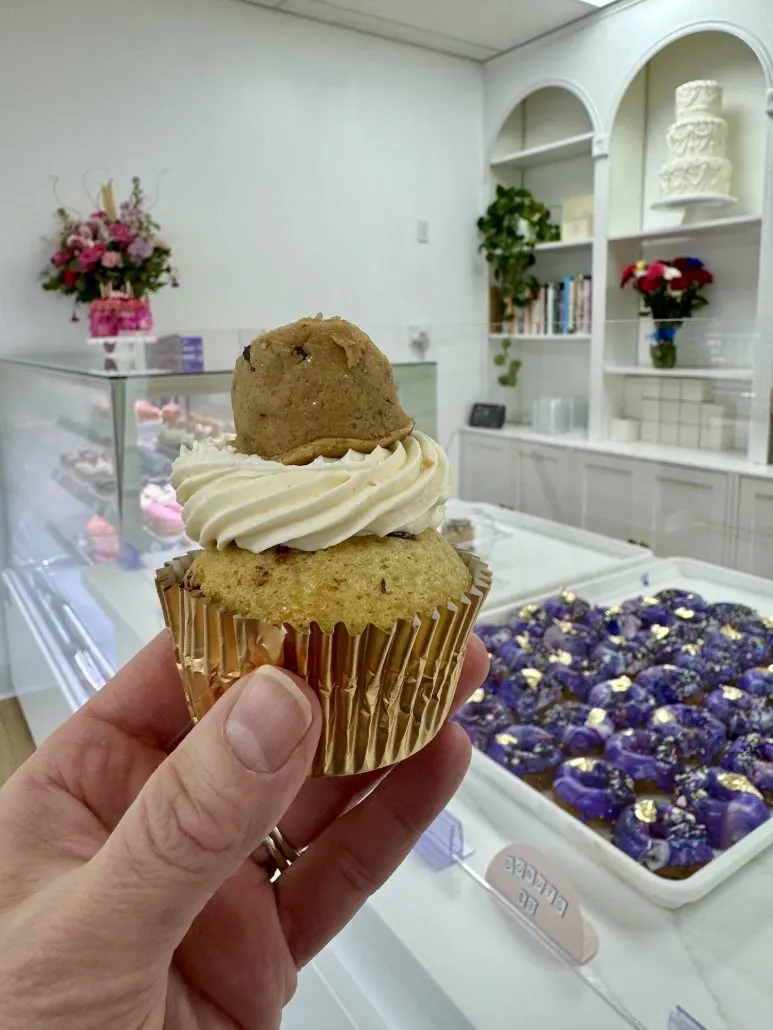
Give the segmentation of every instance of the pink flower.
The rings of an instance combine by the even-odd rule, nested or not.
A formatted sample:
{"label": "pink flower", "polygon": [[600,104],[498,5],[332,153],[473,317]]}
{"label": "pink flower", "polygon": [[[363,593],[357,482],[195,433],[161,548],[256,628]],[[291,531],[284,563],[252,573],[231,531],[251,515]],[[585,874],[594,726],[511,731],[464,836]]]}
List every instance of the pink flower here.
{"label": "pink flower", "polygon": [[157,249],[169,250],[170,249],[168,245],[164,239],[158,236],[157,236],[151,241],[154,248]]}
{"label": "pink flower", "polygon": [[81,251],[80,260],[81,267],[84,272],[91,271],[94,266],[102,259],[105,252],[105,247],[101,244],[95,244],[95,245],[87,247]]}
{"label": "pink flower", "polygon": [[108,221],[108,216],[105,211],[99,210],[92,213],[91,218],[93,220]]}
{"label": "pink flower", "polygon": [[134,235],[129,227],[119,222],[113,224],[110,228],[110,233],[114,241],[120,246],[128,247],[134,239]]}
{"label": "pink flower", "polygon": [[102,265],[106,268],[117,268],[122,266],[123,262],[122,255],[116,251],[106,251],[101,258]]}
{"label": "pink flower", "polygon": [[71,251],[64,249],[59,249],[52,257],[51,262],[54,267],[62,267],[68,264],[72,257]]}

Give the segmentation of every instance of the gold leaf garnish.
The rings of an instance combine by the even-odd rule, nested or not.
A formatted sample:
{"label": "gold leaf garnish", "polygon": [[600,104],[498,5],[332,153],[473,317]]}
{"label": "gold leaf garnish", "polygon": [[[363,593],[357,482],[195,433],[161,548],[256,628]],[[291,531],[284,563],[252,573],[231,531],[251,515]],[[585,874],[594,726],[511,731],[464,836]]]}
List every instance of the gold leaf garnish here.
{"label": "gold leaf garnish", "polygon": [[689,655],[693,656],[697,656],[700,651],[700,647],[697,643],[695,644],[688,644],[683,646],[683,652]]}
{"label": "gold leaf garnish", "polygon": [[479,703],[483,701],[485,697],[485,691],[483,687],[479,687],[469,698],[469,703]]}
{"label": "gold leaf garnish", "polygon": [[530,689],[536,689],[542,679],[542,673],[536,669],[532,668],[526,668],[522,670],[522,675],[527,684]]}
{"label": "gold leaf garnish", "polygon": [[605,611],[605,617],[612,618],[621,615],[623,611],[621,607],[616,606],[610,608]]}
{"label": "gold leaf garnish", "polygon": [[642,598],[640,604],[645,607],[654,606],[660,604],[658,598],[649,596]]}
{"label": "gold leaf garnish", "polygon": [[632,680],[627,676],[623,675],[610,681],[609,684],[613,692],[618,693],[626,692],[632,686]]}
{"label": "gold leaf garnish", "polygon": [[657,807],[654,801],[645,799],[637,802],[635,806],[635,814],[637,819],[644,823],[651,824],[657,821]]}
{"label": "gold leaf garnish", "polygon": [[500,733],[495,738],[496,742],[502,746],[515,745],[517,742],[515,737],[510,734],[506,733]]}
{"label": "gold leaf garnish", "polygon": [[624,646],[628,642],[624,636],[613,636],[609,638],[611,642],[617,646]]}
{"label": "gold leaf garnish", "polygon": [[665,638],[669,635],[670,631],[668,627],[658,624],[653,624],[650,629],[651,635],[657,640],[661,640]]}
{"label": "gold leaf garnish", "polygon": [[539,610],[539,606],[536,604],[530,604],[523,607],[520,611],[519,615],[523,618],[528,618],[534,615]]}
{"label": "gold leaf garnish", "polygon": [[675,716],[665,707],[661,707],[654,712],[651,718],[651,724],[656,725],[663,725],[676,722]]}
{"label": "gold leaf garnish", "polygon": [[719,772],[717,775],[717,781],[726,788],[735,792],[744,793],[748,793],[759,798],[763,798],[761,792],[744,776],[740,774],[731,772]]}
{"label": "gold leaf garnish", "polygon": [[608,714],[603,708],[592,708],[588,714],[586,721],[586,726],[593,727],[601,725],[608,720]]}
{"label": "gold leaf garnish", "polygon": [[566,666],[570,666],[573,661],[572,655],[566,651],[558,651],[558,652],[551,654],[549,660],[550,663],[559,663]]}
{"label": "gold leaf garnish", "polygon": [[689,620],[695,618],[695,611],[685,607],[681,607],[676,609],[674,613],[677,617],[685,620]]}
{"label": "gold leaf garnish", "polygon": [[563,620],[557,622],[557,625],[562,632],[566,633],[570,633],[573,629],[573,624],[569,621]]}
{"label": "gold leaf garnish", "polygon": [[591,772],[595,767],[599,763],[600,759],[587,757],[578,757],[567,760],[566,765],[576,768],[584,772]]}
{"label": "gold leaf garnish", "polygon": [[727,700],[732,701],[740,701],[744,696],[744,692],[737,687],[725,685],[721,688],[723,697]]}
{"label": "gold leaf garnish", "polygon": [[521,634],[515,638],[515,641],[521,649],[530,650],[531,648],[530,646],[531,642],[528,634]]}
{"label": "gold leaf garnish", "polygon": [[721,628],[720,633],[729,640],[736,641],[742,639],[743,634],[733,627],[729,625],[726,625]]}
{"label": "gold leaf garnish", "polygon": [[570,604],[576,602],[576,597],[571,591],[566,590],[561,593],[562,598],[566,603]]}

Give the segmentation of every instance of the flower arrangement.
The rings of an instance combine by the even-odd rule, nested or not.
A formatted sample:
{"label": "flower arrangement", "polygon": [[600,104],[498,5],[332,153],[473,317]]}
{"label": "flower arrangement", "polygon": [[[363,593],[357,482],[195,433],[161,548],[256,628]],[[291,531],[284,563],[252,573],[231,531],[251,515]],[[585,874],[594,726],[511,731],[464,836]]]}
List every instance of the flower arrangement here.
{"label": "flower arrangement", "polygon": [[[59,292],[74,299],[75,305],[89,304],[102,298],[120,295],[144,300],[167,284],[175,288],[179,286],[177,274],[171,263],[172,252],[169,246],[159,235],[160,228],[147,209],[145,197],[139,177],[133,177],[131,197],[116,210],[111,183],[101,190],[102,208],[93,212],[88,218],[73,217],[66,208],[60,207],[57,212],[60,223],[55,251],[43,276],[43,289],[50,292]],[[78,321],[77,314],[73,313],[73,320]]]}
{"label": "flower arrangement", "polygon": [[676,363],[676,331],[694,312],[708,305],[709,301],[702,291],[713,282],[713,276],[698,258],[680,257],[669,261],[658,261],[651,263],[641,261],[625,266],[621,278],[621,288],[633,288],[642,297],[642,313],[651,315],[655,323],[651,350],[653,365],[660,368],[673,368]]}

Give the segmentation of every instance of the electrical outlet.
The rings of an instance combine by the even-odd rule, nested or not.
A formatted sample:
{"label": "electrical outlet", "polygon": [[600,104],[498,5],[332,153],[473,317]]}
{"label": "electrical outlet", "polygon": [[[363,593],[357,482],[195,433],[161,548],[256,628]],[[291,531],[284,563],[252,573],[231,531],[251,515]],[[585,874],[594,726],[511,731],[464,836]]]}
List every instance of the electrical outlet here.
{"label": "electrical outlet", "polygon": [[429,230],[430,228],[429,221],[420,219],[417,224],[417,239],[419,243],[429,243]]}

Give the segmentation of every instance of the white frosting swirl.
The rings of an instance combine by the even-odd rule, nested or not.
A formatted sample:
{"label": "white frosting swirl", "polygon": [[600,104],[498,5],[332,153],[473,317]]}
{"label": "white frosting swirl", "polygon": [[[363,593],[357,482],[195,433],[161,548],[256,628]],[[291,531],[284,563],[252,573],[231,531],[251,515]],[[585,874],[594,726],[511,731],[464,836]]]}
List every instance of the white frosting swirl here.
{"label": "white frosting swirl", "polygon": [[222,549],[232,544],[257,553],[282,545],[305,551],[325,549],[357,535],[385,536],[399,531],[415,535],[442,524],[445,504],[452,490],[448,459],[442,448],[426,435],[416,432],[389,448],[378,447],[369,455],[351,451],[339,459],[319,458],[304,466],[287,465],[238,452],[232,446],[233,439],[198,441],[190,448],[183,446],[173,468],[172,478],[188,536],[203,546]]}

